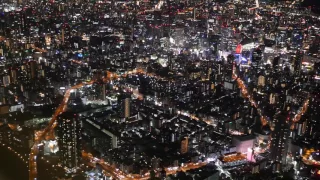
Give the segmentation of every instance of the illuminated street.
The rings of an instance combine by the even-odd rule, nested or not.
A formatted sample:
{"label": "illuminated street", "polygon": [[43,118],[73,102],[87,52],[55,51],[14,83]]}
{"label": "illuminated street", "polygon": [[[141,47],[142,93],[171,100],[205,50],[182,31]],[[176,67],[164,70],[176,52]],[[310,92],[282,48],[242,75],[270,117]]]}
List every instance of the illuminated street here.
{"label": "illuminated street", "polygon": [[272,1],[259,0],[235,1],[220,0],[170,1],[62,1],[17,0],[1,2],[0,11],[0,147],[4,151],[3,157],[14,157],[11,162],[17,162],[16,168],[6,163],[9,169],[27,177],[15,177],[11,179],[47,180],[66,179],[101,179],[136,180],[159,179],[181,180],[188,179],[319,179],[320,145],[320,87],[320,1],[304,0]]}

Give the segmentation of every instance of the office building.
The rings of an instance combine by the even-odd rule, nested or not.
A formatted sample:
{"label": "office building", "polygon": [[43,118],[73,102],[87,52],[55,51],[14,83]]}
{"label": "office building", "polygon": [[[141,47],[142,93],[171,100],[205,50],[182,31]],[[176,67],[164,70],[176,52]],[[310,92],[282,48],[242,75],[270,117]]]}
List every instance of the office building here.
{"label": "office building", "polygon": [[81,137],[82,123],[79,119],[79,118],[78,114],[75,114],[70,112],[66,112],[58,116],[58,125],[57,129],[58,139],[58,143],[60,151],[60,158],[62,166],[68,168],[74,168],[79,166],[79,162],[81,157]]}
{"label": "office building", "polygon": [[12,83],[16,83],[17,79],[17,70],[15,69],[11,69],[11,81]]}
{"label": "office building", "polygon": [[301,68],[303,57],[303,52],[301,51],[297,51],[296,56],[295,54],[293,63],[294,69],[294,71],[296,75],[299,75],[301,70]]}
{"label": "office building", "polygon": [[261,86],[265,86],[265,77],[261,75],[261,76],[258,77],[258,85]]}
{"label": "office building", "polygon": [[10,76],[9,75],[5,75],[4,77],[3,75],[3,86],[5,86],[5,87],[9,85],[10,85],[11,81],[10,80]]}
{"label": "office building", "polygon": [[181,154],[184,154],[188,152],[188,138],[186,137],[187,138],[183,138],[183,140],[181,142]]}
{"label": "office building", "polygon": [[120,112],[120,116],[123,118],[129,118],[131,115],[131,97],[129,95],[125,94],[124,94],[119,97],[118,102],[120,109],[119,107]]}
{"label": "office building", "polygon": [[37,72],[37,62],[35,61],[30,61],[30,65],[29,63],[30,68],[30,72],[28,73],[30,73],[30,77],[33,79],[37,77],[36,70]]}
{"label": "office building", "polygon": [[306,124],[306,127],[305,136],[308,137],[312,139],[316,139],[317,137],[317,135],[320,129],[319,126],[320,128],[319,116],[320,118],[319,111],[319,101],[316,97],[312,97],[310,101],[308,109],[306,113],[308,116]]}

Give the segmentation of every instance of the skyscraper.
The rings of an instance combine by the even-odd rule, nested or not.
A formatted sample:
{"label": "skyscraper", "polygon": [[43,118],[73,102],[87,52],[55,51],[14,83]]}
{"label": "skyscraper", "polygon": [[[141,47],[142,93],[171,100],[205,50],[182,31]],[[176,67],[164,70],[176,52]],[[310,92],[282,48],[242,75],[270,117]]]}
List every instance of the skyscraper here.
{"label": "skyscraper", "polygon": [[130,95],[126,94],[121,95],[118,99],[118,103],[120,107],[119,110],[120,108],[120,114],[122,118],[129,118],[131,115],[131,100]]}
{"label": "skyscraper", "polygon": [[301,70],[301,66],[303,58],[303,52],[301,51],[297,51],[296,55],[294,56],[294,60],[293,65],[295,74],[298,75],[300,74]]}
{"label": "skyscraper", "polygon": [[181,144],[181,151],[180,149],[181,154],[184,154],[188,152],[188,137],[186,137],[182,139]]}
{"label": "skyscraper", "polygon": [[66,112],[58,116],[58,126],[57,130],[58,138],[58,143],[60,151],[60,157],[61,163],[63,167],[72,168],[79,166],[79,162],[81,157],[81,137],[82,123],[79,119],[79,118],[78,114],[75,114],[70,112]]}
{"label": "skyscraper", "polygon": [[11,74],[10,72],[11,76],[11,81],[12,83],[16,83],[17,79],[17,70],[15,69],[11,69]]}
{"label": "skyscraper", "polygon": [[101,96],[101,100],[105,101],[106,99],[106,84],[104,84],[102,85]]}
{"label": "skyscraper", "polygon": [[123,107],[124,105],[123,110],[124,110],[123,113],[125,118],[131,117],[130,116],[130,100],[131,102],[130,98],[125,98],[123,102]]}
{"label": "skyscraper", "polygon": [[261,86],[265,86],[265,77],[261,75],[258,77],[258,85]]}
{"label": "skyscraper", "polygon": [[36,78],[37,64],[37,62],[35,61],[30,61],[29,63],[30,69],[29,74],[30,72],[30,76],[32,79]]}
{"label": "skyscraper", "polygon": [[319,109],[320,111],[319,104],[319,97],[315,96],[313,96],[310,101],[308,109],[306,113],[307,114],[309,115],[307,121],[306,133],[305,135],[309,138],[313,139],[317,139],[318,134],[319,134],[320,127],[319,116],[320,118]]}
{"label": "skyscraper", "polygon": [[283,166],[286,162],[287,150],[288,142],[287,144],[289,132],[289,125],[287,121],[288,116],[288,112],[286,111],[279,111],[274,117],[273,122],[274,126],[274,130],[272,133],[271,144],[270,148],[271,152],[270,157],[273,163],[273,171],[276,172],[281,172]]}

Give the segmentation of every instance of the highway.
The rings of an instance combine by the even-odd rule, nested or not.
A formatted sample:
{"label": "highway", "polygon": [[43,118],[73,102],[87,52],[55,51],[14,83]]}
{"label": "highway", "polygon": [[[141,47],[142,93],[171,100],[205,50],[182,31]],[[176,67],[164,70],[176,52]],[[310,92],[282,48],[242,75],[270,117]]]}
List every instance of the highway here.
{"label": "highway", "polygon": [[37,178],[37,164],[36,162],[37,156],[39,152],[38,146],[45,138],[47,134],[53,131],[55,126],[56,126],[56,122],[58,115],[59,115],[66,110],[67,104],[68,101],[72,90],[81,88],[82,87],[85,85],[88,85],[93,83],[95,81],[89,81],[91,82],[81,83],[72,87],[67,90],[64,96],[63,100],[56,110],[53,116],[49,122],[48,126],[41,132],[39,132],[35,133],[35,140],[34,144],[31,149],[31,151],[29,157],[29,180],[36,180]]}
{"label": "highway", "polygon": [[[59,115],[66,110],[67,105],[70,95],[73,90],[81,88],[86,85],[94,84],[94,80],[89,82],[81,83],[72,87],[67,90],[65,94],[62,102],[56,110],[54,114],[47,127],[42,131],[35,133],[35,142],[31,149],[31,152],[29,158],[29,180],[37,180],[37,166],[36,159],[39,152],[38,146],[45,138],[47,134],[53,131],[56,125],[56,121],[58,116]],[[142,180],[150,178],[148,173],[142,176],[135,174],[126,174],[114,168],[107,163],[102,160],[97,160],[99,161],[95,163],[99,163],[107,173],[117,179],[131,179]],[[167,174],[174,174],[178,171],[185,171],[196,168],[206,165],[205,161],[204,163],[191,163],[187,164],[182,167],[178,168],[166,168]],[[244,97],[248,98],[251,103],[254,107],[258,108],[256,103],[253,99],[249,94],[243,81],[234,73],[233,77],[237,82],[239,86]],[[116,74],[108,71],[106,77],[102,80],[105,82],[114,78],[117,79],[119,76]],[[124,77],[128,74],[142,73],[154,77],[158,77],[153,74],[148,74],[141,69],[139,69],[134,72],[128,72],[121,76],[125,76]],[[258,109],[258,111],[262,117],[261,120],[263,125],[267,124],[267,120],[261,115],[262,110]],[[140,97],[144,97],[140,94],[139,95]],[[197,117],[192,117],[195,118]]]}
{"label": "highway", "polygon": [[[82,88],[83,86],[92,84],[96,81],[92,80],[93,81],[81,83],[70,88],[66,92],[63,99],[62,103],[58,107],[55,112],[48,125],[43,131],[40,131],[35,134],[35,142],[31,149],[31,152],[29,158],[29,180],[37,180],[37,168],[36,159],[39,152],[38,146],[45,138],[47,134],[52,133],[56,125],[56,121],[58,116],[59,115],[66,110],[67,105],[71,92],[76,89]],[[99,159],[99,162],[105,171],[112,175],[114,178],[121,179],[139,179],[141,180],[150,178],[149,177],[148,173],[143,176],[130,174],[128,175],[110,166],[105,162]],[[258,106],[253,97],[249,94],[247,89],[243,81],[233,72],[233,78],[237,83],[240,89],[243,96],[249,100],[252,105],[256,108],[261,118],[261,122],[264,127],[268,122],[265,116],[262,115],[262,110]],[[206,163],[199,164],[189,163],[182,167],[177,169],[173,168],[167,168],[167,174],[174,174],[180,170],[185,171],[191,169],[200,167],[205,165]],[[293,122],[298,122],[302,114],[306,111],[309,102],[308,98],[304,103],[303,107],[300,108],[300,110],[293,120]],[[142,73],[152,77],[161,78],[153,74],[147,74],[143,69],[138,69],[132,72],[128,72],[120,76],[124,77],[129,74]],[[103,79],[104,83],[110,80],[119,78],[118,74],[107,71],[107,76]],[[143,98],[143,95],[138,93],[139,98]],[[194,119],[198,119],[197,117],[189,116]]]}
{"label": "highway", "polygon": [[[36,159],[39,152],[38,146],[45,138],[47,134],[53,131],[56,125],[56,121],[58,116],[59,115],[66,110],[67,104],[72,90],[78,89],[83,87],[83,86],[92,84],[96,81],[91,80],[93,81],[81,83],[70,88],[66,92],[63,99],[62,103],[58,107],[55,112],[47,127],[42,131],[35,133],[35,142],[31,149],[31,152],[29,158],[29,180],[37,180],[37,168]],[[135,179],[139,180],[148,179],[149,177],[148,173],[143,176],[130,174],[126,174],[112,167],[105,162],[99,159],[99,163],[107,173],[112,175],[114,178],[121,179]],[[249,95],[248,91],[243,81],[233,72],[233,79],[235,79],[244,97],[247,98],[254,107],[257,108],[259,114],[261,118],[262,125],[266,125],[268,122],[266,118],[262,114],[262,110],[259,108],[251,95]],[[167,168],[167,174],[174,174],[180,170],[185,171],[203,166],[207,163],[194,164],[196,163],[189,163],[182,167],[178,168]],[[105,82],[114,78],[120,77],[116,74],[108,71],[106,77],[102,80]],[[294,120],[294,123],[298,121],[300,116],[298,115],[304,113],[308,104],[308,101],[306,101],[303,107]],[[128,72],[123,75],[124,77],[128,74],[142,73],[154,77],[158,77],[152,74],[148,74],[141,69],[139,69],[134,72]],[[139,94],[140,97],[143,97],[143,94]]]}
{"label": "highway", "polygon": [[[82,88],[83,86],[92,84],[96,81],[93,80],[89,82],[84,82],[77,85],[73,86],[66,91],[63,100],[56,110],[54,114],[49,122],[48,126],[42,131],[39,131],[35,133],[34,145],[32,146],[31,151],[29,157],[29,180],[36,180],[37,178],[37,165],[36,161],[39,151],[38,147],[48,134],[53,134],[54,129],[56,126],[56,122],[57,118],[60,114],[66,110],[68,101],[71,93],[73,90]],[[119,77],[117,74],[107,71],[107,75],[108,76],[104,77],[103,81],[106,82],[114,78],[116,79]],[[114,177],[118,178],[119,176],[122,180],[125,176],[121,174],[123,173],[115,174],[116,171],[112,171],[111,169],[104,165],[105,169],[105,170],[110,171],[109,173],[114,175]],[[140,69],[135,72],[147,74],[146,72]],[[128,72],[123,75],[121,75],[125,77],[127,74],[131,74],[134,72]],[[140,94],[138,94],[138,97],[140,98],[143,96]]]}
{"label": "highway", "polygon": [[[243,81],[234,73],[233,74],[233,79],[235,79],[236,80],[238,85],[241,90],[243,96],[249,100],[251,104],[252,105],[256,108],[259,115],[260,115],[260,119],[263,126],[267,125],[268,123],[267,119],[264,115],[263,117],[262,111],[258,106],[254,99],[253,100],[253,96],[248,94],[248,91]],[[309,103],[309,93],[306,99],[303,103],[303,104],[299,109],[297,113],[292,120],[291,130],[292,129],[294,128],[294,124],[300,120],[302,116],[306,111],[308,107]]]}
{"label": "highway", "polygon": [[252,106],[254,106],[257,110],[258,113],[260,117],[261,123],[263,126],[267,125],[268,122],[266,117],[264,115],[263,117],[262,111],[258,106],[256,102],[253,98],[253,96],[249,94],[246,86],[243,81],[244,80],[242,80],[236,75],[235,70],[235,66],[233,69],[233,74],[232,76],[234,80],[236,80],[238,86],[241,90],[241,92],[243,96],[244,97],[248,99]]}
{"label": "highway", "polygon": [[[92,160],[96,163],[101,165],[101,166],[106,172],[108,174],[117,179],[128,180],[148,180],[150,177],[149,171],[143,175],[135,174],[126,174],[121,171],[120,170],[113,167],[106,162],[102,161],[104,160],[93,158],[92,156]],[[199,168],[206,165],[207,163],[208,162],[203,162],[201,163],[188,163],[180,167],[170,168],[172,167],[166,168],[165,168],[167,176],[168,175],[175,174],[179,171],[183,171],[185,172],[191,169],[194,169]],[[93,159],[96,159],[95,162]]]}

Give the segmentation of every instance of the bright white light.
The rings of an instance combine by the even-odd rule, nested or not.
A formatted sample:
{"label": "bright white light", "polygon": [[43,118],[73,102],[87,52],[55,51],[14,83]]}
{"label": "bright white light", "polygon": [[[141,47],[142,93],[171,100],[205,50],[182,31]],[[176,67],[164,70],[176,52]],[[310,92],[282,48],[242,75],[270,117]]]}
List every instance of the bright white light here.
{"label": "bright white light", "polygon": [[169,39],[170,43],[175,44],[175,40],[171,37]]}
{"label": "bright white light", "polygon": [[207,158],[206,162],[207,161],[208,162],[212,162],[216,160],[213,158]]}

